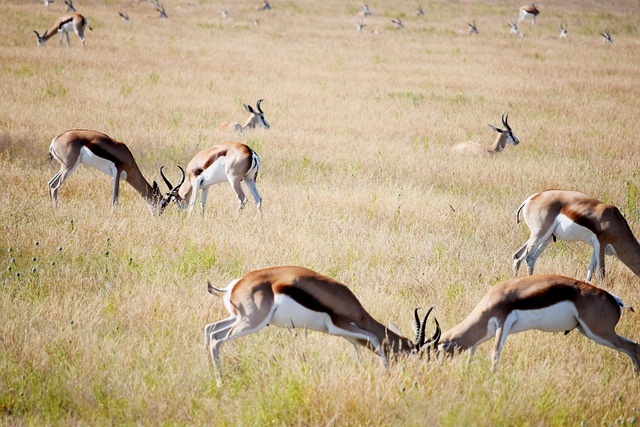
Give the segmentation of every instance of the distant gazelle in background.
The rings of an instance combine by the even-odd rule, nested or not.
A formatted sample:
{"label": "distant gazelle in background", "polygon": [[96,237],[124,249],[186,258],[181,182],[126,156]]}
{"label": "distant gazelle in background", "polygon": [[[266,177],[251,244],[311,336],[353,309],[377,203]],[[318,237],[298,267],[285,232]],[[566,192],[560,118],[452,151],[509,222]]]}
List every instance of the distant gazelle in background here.
{"label": "distant gazelle in background", "polygon": [[606,45],[610,46],[612,43],[613,42],[612,37],[608,30],[605,30],[601,35],[603,38],[603,43]]}
{"label": "distant gazelle in background", "polygon": [[497,128],[491,124],[487,125],[498,134],[492,147],[488,147],[473,141],[467,141],[456,144],[453,148],[454,151],[472,155],[493,155],[503,150],[507,144],[516,146],[519,142],[519,139],[514,135],[511,128],[508,124],[508,113],[502,115],[502,123],[505,129]]}
{"label": "distant gazelle in background", "polygon": [[69,32],[73,31],[78,36],[81,42],[83,48],[85,43],[84,31],[87,27],[87,21],[84,16],[78,13],[72,13],[58,19],[56,23],[51,28],[46,30],[41,36],[37,31],[33,30],[37,37],[37,42],[38,46],[44,46],[45,42],[56,34],[60,32],[60,44],[62,44],[63,38],[66,34],[66,38],[69,48],[70,44]]}
{"label": "distant gazelle in background", "polygon": [[150,185],[142,174],[131,152],[124,143],[117,141],[102,133],[90,130],[79,129],[66,131],[52,140],[48,153],[61,164],[60,170],[48,183],[50,195],[56,206],[59,188],[81,163],[112,176],[112,205],[115,210],[118,204],[120,180],[124,180],[134,187],[147,204],[152,214],[158,214],[162,212],[170,200],[163,197],[156,182]]}
{"label": "distant gazelle in background", "polygon": [[404,27],[404,25],[400,18],[394,18],[396,19],[392,19],[391,22],[394,23],[396,28],[399,29],[403,29]]}
{"label": "distant gazelle in background", "polygon": [[417,8],[416,12],[416,16],[420,17],[425,15],[425,13],[421,5],[418,5]]}
{"label": "distant gazelle in background", "polygon": [[440,339],[434,343],[439,353],[453,354],[469,349],[469,362],[479,344],[495,337],[492,355],[492,362],[494,373],[497,369],[501,352],[508,335],[531,330],[540,330],[546,332],[569,332],[575,328],[585,336],[599,344],[612,348],[629,356],[636,370],[640,372],[640,345],[617,334],[615,328],[621,317],[623,308],[633,309],[623,303],[620,299],[605,291],[578,280],[556,275],[535,275],[505,281],[492,286],[478,304],[464,320],[456,326],[442,333]]}
{"label": "distant gazelle in background", "polygon": [[65,0],[65,4],[67,5],[67,12],[76,12],[76,10],[72,2],[72,0]]}
{"label": "distant gazelle in background", "polygon": [[520,206],[516,213],[516,221],[519,222],[519,215],[522,210],[524,219],[531,232],[529,239],[513,256],[513,270],[516,275],[523,260],[525,260],[528,268],[528,273],[532,274],[537,259],[553,239],[558,239],[571,242],[582,240],[594,248],[585,281],[590,281],[596,267],[598,271],[598,280],[603,281],[605,277],[605,254],[615,256],[640,277],[640,246],[626,220],[617,207],[603,203],[592,197],[575,191],[557,190],[547,190],[529,196]]}
{"label": "distant gazelle in background", "polygon": [[568,31],[565,25],[561,25],[560,28],[560,39],[564,41],[568,39]]}
{"label": "distant gazelle in background", "polygon": [[530,18],[533,26],[535,24],[535,20],[537,16],[540,12],[537,8],[535,4],[528,4],[530,5],[525,5],[519,8],[519,16],[518,21],[522,21],[526,18]]}
{"label": "distant gazelle in background", "polygon": [[234,142],[226,142],[197,153],[188,164],[186,170],[186,177],[183,169],[179,167],[182,173],[181,182],[174,187],[161,170],[161,176],[171,190],[167,197],[172,199],[177,205],[180,210],[188,208],[191,213],[195,207],[199,190],[202,190],[201,199],[201,211],[203,216],[209,187],[217,183],[227,182],[231,185],[238,199],[238,211],[243,208],[247,200],[241,185],[242,180],[247,185],[256,203],[258,209],[260,211],[262,200],[255,185],[260,165],[260,160],[257,154],[245,144]]}
{"label": "distant gazelle in background", "polygon": [[269,129],[270,127],[264,116],[264,112],[262,110],[260,105],[263,100],[259,99],[256,104],[256,108],[255,110],[249,105],[243,104],[245,110],[251,114],[246,121],[244,125],[242,125],[238,122],[227,122],[223,123],[218,127],[221,129],[230,129],[236,131],[241,132],[245,130],[254,129],[259,127]]}
{"label": "distant gazelle in background", "polygon": [[511,34],[518,37],[523,37],[523,33],[521,33],[518,26],[516,22],[512,21],[508,23],[508,25],[510,29]]}
{"label": "distant gazelle in background", "polygon": [[231,281],[225,288],[219,289],[208,283],[209,293],[224,292],[224,305],[230,315],[225,319],[206,325],[204,332],[205,343],[209,349],[219,385],[221,381],[219,354],[221,346],[226,342],[259,331],[267,326],[318,331],[346,338],[357,350],[361,345],[375,352],[387,367],[391,356],[417,354],[428,348],[440,337],[440,328],[436,320],[436,331],[430,339],[426,340],[425,324],[431,310],[428,310],[421,322],[418,316],[418,309],[414,310],[415,322],[414,327],[416,335],[413,341],[405,337],[396,328],[387,328],[377,321],[367,312],[354,294],[345,285],[306,268],[294,266],[281,266],[253,271],[238,279]]}

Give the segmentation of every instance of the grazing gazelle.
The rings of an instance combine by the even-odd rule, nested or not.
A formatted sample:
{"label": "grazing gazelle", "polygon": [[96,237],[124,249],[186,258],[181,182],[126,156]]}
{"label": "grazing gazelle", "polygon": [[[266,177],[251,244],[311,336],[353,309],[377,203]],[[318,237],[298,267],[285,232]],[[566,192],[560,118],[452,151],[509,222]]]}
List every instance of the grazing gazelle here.
{"label": "grazing gazelle", "polygon": [[112,205],[115,210],[118,202],[120,180],[124,180],[137,190],[147,204],[152,214],[160,214],[169,202],[169,198],[164,199],[156,182],[150,185],[142,174],[131,152],[124,143],[117,141],[102,133],[91,130],[78,129],[66,131],[52,140],[49,150],[50,156],[62,164],[59,171],[48,183],[50,195],[56,206],[58,191],[61,185],[81,163],[99,170],[111,176],[113,180],[112,195]]}
{"label": "grazing gazelle", "polygon": [[608,30],[607,30],[600,34],[603,38],[603,43],[606,45],[611,45],[613,41],[612,38],[612,37]]}
{"label": "grazing gazelle", "polygon": [[189,208],[190,214],[195,206],[199,190],[202,189],[201,202],[201,209],[203,216],[209,186],[227,181],[230,183],[238,199],[238,210],[242,209],[247,200],[241,185],[243,180],[249,189],[260,211],[262,200],[255,186],[260,164],[259,156],[245,144],[234,142],[226,142],[197,153],[188,164],[186,170],[186,178],[184,170],[180,167],[183,176],[180,184],[173,186],[165,176],[161,168],[161,176],[171,190],[167,197],[173,199],[180,209]]}
{"label": "grazing gazelle", "polygon": [[526,18],[530,18],[531,20],[532,26],[533,24],[534,26],[536,17],[540,12],[537,8],[535,4],[531,4],[522,6],[519,10],[519,16],[518,21],[522,21]]}
{"label": "grazing gazelle", "polygon": [[258,331],[268,325],[291,329],[296,328],[319,331],[346,338],[358,351],[358,345],[364,346],[378,354],[387,367],[390,356],[417,353],[424,347],[428,348],[441,334],[436,320],[436,330],[432,338],[425,342],[425,326],[431,308],[420,323],[417,308],[414,313],[416,337],[413,341],[379,323],[367,312],[354,294],[343,284],[305,268],[293,266],[282,266],[253,271],[241,278],[231,281],[223,290],[208,284],[209,293],[224,292],[224,306],[231,315],[223,320],[206,325],[204,332],[205,343],[209,348],[219,384],[221,380],[220,373],[219,351],[224,342]]}
{"label": "grazing gazelle", "polygon": [[523,33],[521,33],[516,22],[512,21],[508,23],[508,25],[510,29],[511,34],[518,37],[522,37],[524,36]]}
{"label": "grazing gazelle", "polygon": [[492,147],[488,147],[473,141],[467,141],[456,144],[453,148],[454,151],[473,155],[493,155],[503,150],[506,146],[506,144],[515,145],[519,144],[519,140],[513,133],[511,128],[508,124],[508,113],[502,115],[502,123],[506,129],[499,129],[489,123],[489,127],[498,133],[495,141]]}
{"label": "grazing gazelle", "polygon": [[57,21],[51,28],[47,30],[41,35],[37,31],[33,30],[37,37],[37,42],[38,46],[43,46],[45,42],[56,34],[60,32],[60,44],[62,44],[63,38],[66,34],[66,38],[69,48],[70,44],[69,32],[74,31],[81,41],[82,47],[84,47],[85,42],[84,31],[87,26],[87,21],[85,17],[78,13],[72,13],[59,18]]}
{"label": "grazing gazelle", "polygon": [[530,237],[520,249],[513,254],[513,270],[516,275],[523,260],[526,260],[529,274],[533,274],[534,265],[539,256],[553,239],[557,238],[566,241],[583,241],[593,247],[593,253],[585,281],[590,281],[597,266],[599,282],[605,278],[605,254],[616,256],[636,274],[640,276],[640,245],[634,236],[626,220],[615,206],[605,204],[590,196],[575,191],[557,190],[547,190],[531,195],[521,204],[516,213],[516,221],[519,222],[519,212],[523,211],[524,219],[531,232]]}
{"label": "grazing gazelle", "polygon": [[238,122],[227,122],[223,123],[218,127],[221,129],[231,129],[240,132],[250,129],[254,129],[260,127],[267,129],[271,128],[264,116],[264,113],[261,108],[260,105],[263,100],[259,99],[256,103],[256,107],[255,111],[250,105],[243,104],[244,108],[251,114],[246,121],[244,125],[242,125]]}
{"label": "grazing gazelle", "polygon": [[455,327],[442,333],[439,341],[434,344],[438,351],[449,354],[470,349],[469,360],[470,362],[478,344],[495,337],[492,355],[493,370],[496,371],[501,352],[508,335],[534,329],[546,332],[562,332],[567,333],[575,328],[588,338],[600,344],[627,354],[631,359],[636,370],[640,371],[640,345],[617,334],[615,328],[621,316],[623,308],[633,309],[608,292],[578,280],[556,275],[536,275],[511,279],[494,285],[465,319]]}

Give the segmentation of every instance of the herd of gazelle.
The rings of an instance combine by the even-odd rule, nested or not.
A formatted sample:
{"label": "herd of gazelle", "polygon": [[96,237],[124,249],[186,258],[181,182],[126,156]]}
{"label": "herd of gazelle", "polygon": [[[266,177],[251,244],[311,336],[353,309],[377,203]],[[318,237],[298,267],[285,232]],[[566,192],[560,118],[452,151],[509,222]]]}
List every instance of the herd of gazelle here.
{"label": "herd of gazelle", "polygon": [[[349,289],[339,282],[302,267],[284,266],[253,271],[220,290],[209,283],[209,292],[224,292],[224,304],[230,315],[226,319],[206,325],[204,332],[219,383],[221,379],[219,356],[220,347],[225,342],[260,330],[268,325],[289,328],[302,328],[344,337],[356,347],[363,346],[375,352],[387,366],[391,357],[429,352],[448,355],[469,349],[471,359],[478,345],[495,337],[492,355],[493,370],[496,370],[502,349],[509,334],[535,329],[550,332],[568,332],[574,329],[596,342],[627,354],[640,372],[640,345],[616,334],[615,328],[626,305],[610,293],[581,281],[557,275],[532,275],[536,260],[552,240],[584,241],[594,248],[586,279],[590,281],[596,268],[600,282],[605,278],[604,254],[616,256],[636,274],[640,276],[640,245],[619,210],[581,193],[559,190],[548,190],[530,196],[517,209],[516,222],[521,212],[532,235],[513,256],[513,268],[516,275],[523,260],[527,263],[529,276],[505,281],[493,286],[464,320],[443,333],[436,319],[434,335],[426,341],[426,323],[432,307],[421,321],[415,309],[415,337],[412,341],[394,328],[387,328],[373,318]],[[50,155],[61,163],[60,171],[48,182],[50,195],[56,205],[59,187],[81,163],[112,176],[112,206],[117,207],[120,181],[125,180],[139,193],[153,214],[160,214],[172,200],[181,209],[193,210],[201,189],[201,208],[203,214],[209,186],[228,181],[237,195],[239,210],[247,201],[240,182],[245,182],[260,210],[261,199],[255,184],[260,164],[259,156],[245,144],[229,142],[198,152],[184,169],[178,166],[182,174],[180,182],[174,187],[160,168],[160,174],[170,190],[164,196],[155,181],[151,184],[145,179],[128,147],[102,133],[90,130],[70,130],[54,138],[49,149]],[[507,144],[516,145],[520,142],[511,130],[506,113],[502,118],[503,130],[489,125],[498,134],[492,148],[469,141],[454,145],[454,150],[471,154],[494,154],[504,149]],[[75,31],[84,46],[85,18],[76,12],[60,19],[42,35],[36,32],[39,46],[58,32],[70,44],[68,32]],[[269,129],[258,99],[256,108],[243,104],[250,115],[243,126],[236,122],[223,123],[220,128],[241,131],[260,127]],[[533,25],[539,12],[534,4],[521,7],[519,21],[530,17]],[[561,25],[561,37],[566,38],[566,28]],[[478,33],[474,22],[470,32]],[[513,21],[512,30],[518,33],[517,26]],[[602,35],[610,43],[610,35]]]}

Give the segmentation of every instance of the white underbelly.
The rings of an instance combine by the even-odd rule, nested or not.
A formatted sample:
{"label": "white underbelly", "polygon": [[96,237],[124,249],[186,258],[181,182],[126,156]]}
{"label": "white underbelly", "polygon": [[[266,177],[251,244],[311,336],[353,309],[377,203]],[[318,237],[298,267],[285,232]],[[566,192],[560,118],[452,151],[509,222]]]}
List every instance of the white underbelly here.
{"label": "white underbelly", "polygon": [[[115,164],[111,161],[98,156],[85,147],[82,147],[80,152],[79,161],[80,162],[90,167],[92,167],[104,173],[113,177],[116,173],[117,170]],[[122,171],[121,176],[121,180],[126,180],[126,172]]]}
{"label": "white underbelly", "polygon": [[589,229],[576,223],[563,214],[559,214],[556,220],[556,225],[554,229],[553,234],[558,238],[565,241],[583,241],[593,246],[593,242],[597,240],[597,236]]}
{"label": "white underbelly", "polygon": [[227,181],[227,177],[225,168],[226,164],[226,155],[219,158],[206,169],[202,173],[200,176],[201,180],[201,186],[206,187]]}
{"label": "white underbelly", "polygon": [[541,309],[521,310],[515,310],[508,316],[515,316],[515,321],[511,328],[510,333],[515,333],[533,329],[549,332],[562,332],[570,330],[574,328],[578,325],[577,319],[578,315],[576,307],[572,302],[564,301]]}
{"label": "white underbelly", "polygon": [[301,328],[323,332],[327,332],[329,328],[332,324],[330,316],[326,313],[322,312],[313,311],[301,305],[291,298],[285,295],[277,295],[275,298],[276,307],[269,324],[275,326],[287,328]]}

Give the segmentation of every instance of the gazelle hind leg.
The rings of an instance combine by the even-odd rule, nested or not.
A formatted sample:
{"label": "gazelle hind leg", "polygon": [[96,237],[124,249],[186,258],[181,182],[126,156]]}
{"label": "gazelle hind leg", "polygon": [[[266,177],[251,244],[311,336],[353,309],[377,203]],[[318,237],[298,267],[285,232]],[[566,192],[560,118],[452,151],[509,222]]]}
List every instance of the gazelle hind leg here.
{"label": "gazelle hind leg", "polygon": [[532,275],[537,260],[540,255],[548,246],[552,242],[552,238],[550,234],[549,237],[531,251],[525,258],[527,265],[528,275]]}
{"label": "gazelle hind leg", "polygon": [[234,191],[237,196],[238,202],[238,212],[242,209],[246,203],[247,199],[245,194],[242,188],[241,183],[242,179],[238,178],[239,177],[228,176],[228,180]]}
{"label": "gazelle hind leg", "polygon": [[608,333],[599,335],[595,334],[578,318],[579,325],[578,329],[583,335],[599,344],[609,347],[624,353],[630,357],[637,372],[640,373],[640,344],[619,335],[612,329]]}
{"label": "gazelle hind leg", "polygon": [[221,333],[219,332],[225,331],[235,322],[236,318],[235,316],[229,316],[229,317],[220,321],[212,323],[206,325],[204,329],[204,338],[205,346],[209,347],[208,346],[210,341],[213,337],[212,334]]}
{"label": "gazelle hind leg", "polygon": [[245,182],[254,199],[255,202],[258,210],[261,210],[261,205],[262,201],[261,197],[258,192],[254,178],[245,177]]}

